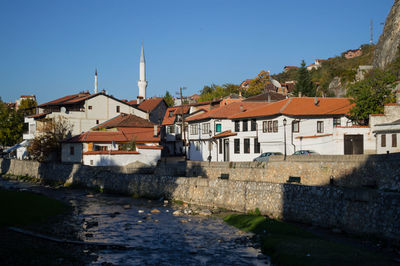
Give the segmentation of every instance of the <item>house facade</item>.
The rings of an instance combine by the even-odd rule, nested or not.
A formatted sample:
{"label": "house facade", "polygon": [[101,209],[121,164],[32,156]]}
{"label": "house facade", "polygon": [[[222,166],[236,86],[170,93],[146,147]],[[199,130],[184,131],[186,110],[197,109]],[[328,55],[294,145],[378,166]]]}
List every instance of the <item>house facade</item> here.
{"label": "house facade", "polygon": [[138,117],[134,115],[122,114],[121,115],[103,123],[89,131],[83,133],[68,139],[62,143],[62,162],[69,163],[81,163],[85,165],[98,166],[124,166],[132,163],[139,162],[148,165],[156,165],[161,156],[161,152],[162,148],[159,144],[160,140],[160,128],[147,120]]}

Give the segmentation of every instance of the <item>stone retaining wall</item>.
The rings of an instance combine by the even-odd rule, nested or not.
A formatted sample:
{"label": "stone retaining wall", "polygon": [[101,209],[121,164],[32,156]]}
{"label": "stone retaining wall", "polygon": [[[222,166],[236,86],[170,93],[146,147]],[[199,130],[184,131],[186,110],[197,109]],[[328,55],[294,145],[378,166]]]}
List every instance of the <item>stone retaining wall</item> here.
{"label": "stone retaining wall", "polygon": [[151,174],[120,173],[113,168],[93,167],[88,166],[47,163],[43,164],[31,161],[5,160],[0,159],[1,173],[6,174],[30,176],[34,178],[84,186],[92,188],[101,188],[105,191],[115,192],[145,197],[158,198],[165,197],[210,207],[219,207],[243,212],[252,211],[257,208],[264,214],[283,219],[317,225],[325,227],[336,227],[348,232],[364,234],[372,234],[377,236],[395,240],[400,240],[400,193],[368,188],[351,188],[332,186],[311,186],[252,181],[224,180],[216,178],[163,176]]}

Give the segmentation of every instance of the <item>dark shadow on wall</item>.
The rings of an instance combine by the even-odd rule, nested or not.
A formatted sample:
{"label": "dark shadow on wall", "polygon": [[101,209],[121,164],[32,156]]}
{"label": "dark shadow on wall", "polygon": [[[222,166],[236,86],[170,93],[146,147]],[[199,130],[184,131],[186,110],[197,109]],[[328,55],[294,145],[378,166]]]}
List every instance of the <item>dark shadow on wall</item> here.
{"label": "dark shadow on wall", "polygon": [[[289,221],[300,222],[330,228],[339,228],[346,232],[367,235],[399,241],[400,235],[400,154],[384,154],[386,155],[353,156],[353,160],[359,160],[358,166],[342,171],[341,176],[332,176],[329,184],[322,186],[306,186],[296,182],[282,184],[282,219]],[[350,162],[352,157],[342,157]]]}

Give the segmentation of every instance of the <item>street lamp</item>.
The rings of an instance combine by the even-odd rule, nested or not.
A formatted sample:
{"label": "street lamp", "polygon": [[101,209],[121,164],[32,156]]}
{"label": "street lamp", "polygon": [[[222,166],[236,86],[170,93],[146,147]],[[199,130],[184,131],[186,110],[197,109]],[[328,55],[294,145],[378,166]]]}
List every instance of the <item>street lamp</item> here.
{"label": "street lamp", "polygon": [[284,131],[284,160],[286,160],[287,153],[286,150],[286,126],[287,122],[286,118],[283,119]]}

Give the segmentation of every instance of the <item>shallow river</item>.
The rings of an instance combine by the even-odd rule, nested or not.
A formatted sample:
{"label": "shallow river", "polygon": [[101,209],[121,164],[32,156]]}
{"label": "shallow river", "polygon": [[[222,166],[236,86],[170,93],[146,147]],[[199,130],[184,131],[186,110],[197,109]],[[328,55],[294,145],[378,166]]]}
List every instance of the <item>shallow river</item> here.
{"label": "shallow river", "polygon": [[5,181],[1,180],[0,186],[24,187],[29,190],[35,190],[54,197],[69,201],[75,208],[75,226],[79,231],[79,236],[83,241],[115,244],[124,246],[124,248],[114,248],[91,251],[97,258],[92,264],[97,265],[101,264],[130,265],[265,265],[266,261],[259,250],[250,239],[251,235],[240,231],[228,225],[218,218],[188,215],[174,216],[173,212],[180,206],[172,206],[161,201],[152,201],[104,194],[100,194],[79,190],[55,190],[30,184]]}

